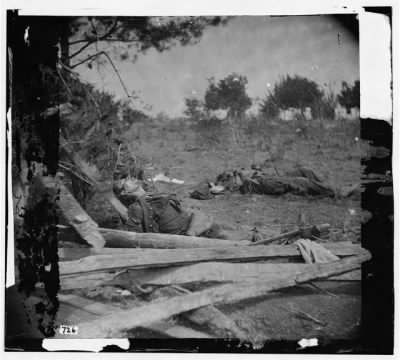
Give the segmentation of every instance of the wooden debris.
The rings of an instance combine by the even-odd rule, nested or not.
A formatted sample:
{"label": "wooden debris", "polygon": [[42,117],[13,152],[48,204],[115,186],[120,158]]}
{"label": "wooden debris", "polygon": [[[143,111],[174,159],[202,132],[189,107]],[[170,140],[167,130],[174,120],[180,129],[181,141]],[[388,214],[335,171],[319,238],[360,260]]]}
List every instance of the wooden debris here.
{"label": "wooden debris", "polygon": [[[187,248],[205,248],[225,246],[243,245],[247,245],[249,242],[245,240],[243,241],[231,241],[201,237],[156,233],[138,233],[113,229],[99,228],[98,230],[105,240],[105,246],[111,248],[147,248],[164,249]],[[71,229],[59,229],[59,240],[68,239],[68,241],[72,241],[81,242],[81,241],[75,232]]]}
{"label": "wooden debris", "polygon": [[104,316],[100,319],[90,322],[78,324],[81,333],[90,338],[106,338],[113,337],[117,333],[173,316],[185,312],[217,303],[230,303],[265,295],[272,291],[335,275],[344,273],[358,268],[361,263],[370,259],[370,255],[368,252],[360,256],[352,257],[329,263],[313,264],[312,269],[301,273],[277,280],[262,282],[258,282],[228,285],[224,285],[165,300],[160,300],[129,310],[122,310],[109,315]]}
{"label": "wooden debris", "polygon": [[[128,268],[135,269],[188,265],[203,262],[218,261],[241,262],[247,262],[265,260],[283,259],[302,260],[300,252],[295,245],[282,246],[276,245],[261,247],[255,247],[241,246],[210,248],[184,249],[102,249],[108,252],[112,250],[113,254],[89,256],[79,260],[59,263],[60,275],[81,275],[85,273],[111,271]],[[339,243],[325,244],[325,248],[337,256],[347,256],[369,254],[366,250],[357,245],[346,242]]]}
{"label": "wooden debris", "polygon": [[[204,326],[210,330],[215,336],[221,338],[232,337],[240,339],[244,339],[246,336],[244,332],[238,328],[235,322],[212,305],[211,305],[180,314],[183,318],[199,326]],[[178,286],[173,286],[169,287],[161,288],[157,291],[163,296],[170,297],[175,296],[179,296],[183,294],[190,294],[192,293],[188,290]]]}
{"label": "wooden debris", "polygon": [[[62,308],[63,305],[68,305],[78,310],[81,320],[92,321],[99,317],[122,310],[120,308],[109,304],[105,304],[100,302],[96,302],[86,298],[69,294],[59,294],[58,297]],[[159,321],[146,325],[144,328],[160,334],[164,337],[183,338],[212,338],[209,334],[191,329],[187,327],[175,324],[171,324],[165,321]],[[66,317],[59,318],[59,321],[63,321],[65,325],[70,322],[67,314]],[[78,329],[80,337],[82,337],[82,333]],[[65,338],[65,334],[58,337],[62,337]],[[76,316],[74,316],[75,320]]]}
{"label": "wooden debris", "polygon": [[292,237],[301,236],[304,238],[309,238],[314,235],[319,237],[325,234],[329,231],[330,225],[328,224],[320,224],[314,226],[304,227],[300,227],[299,229],[284,233],[275,236],[267,239],[262,239],[258,241],[247,244],[250,246],[264,245],[271,244],[280,240],[294,238]]}
{"label": "wooden debris", "polygon": [[81,206],[70,192],[59,179],[51,177],[39,177],[41,184],[47,189],[57,189],[59,192],[59,199],[57,204],[63,215],[68,222],[82,238],[85,241],[97,251],[103,247],[105,243],[103,236],[99,232],[97,223],[94,222]]}
{"label": "wooden debris", "polygon": [[293,237],[300,234],[300,230],[294,230],[289,232],[283,233],[278,235],[267,239],[264,239],[254,242],[251,243],[247,246],[251,246],[264,245],[270,244],[276,241],[284,239],[289,237]]}
{"label": "wooden debris", "polygon": [[[290,263],[286,264],[242,263],[234,264],[226,263],[209,262],[186,266],[157,269],[137,270],[129,270],[116,273],[98,273],[84,274],[78,277],[61,277],[60,280],[61,289],[65,290],[92,287],[103,285],[115,285],[129,288],[130,280],[134,281],[140,285],[145,286],[153,285],[157,286],[178,285],[183,285],[199,283],[216,283],[239,282],[268,281],[310,269],[311,264],[306,264]],[[361,274],[360,270],[356,270],[334,277],[334,281],[361,281]]]}

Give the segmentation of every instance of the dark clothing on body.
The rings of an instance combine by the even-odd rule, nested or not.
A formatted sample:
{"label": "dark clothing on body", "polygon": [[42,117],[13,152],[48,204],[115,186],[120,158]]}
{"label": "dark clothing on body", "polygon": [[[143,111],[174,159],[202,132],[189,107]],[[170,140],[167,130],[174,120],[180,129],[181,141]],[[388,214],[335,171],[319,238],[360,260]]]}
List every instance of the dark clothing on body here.
{"label": "dark clothing on body", "polygon": [[130,231],[139,232],[167,233],[172,234],[185,234],[190,222],[190,215],[182,210],[179,202],[175,195],[161,194],[157,194],[155,195],[149,195],[139,198],[128,207],[128,219],[127,226]]}
{"label": "dark clothing on body", "polygon": [[281,195],[290,192],[299,195],[312,195],[335,196],[336,192],[331,186],[324,184],[320,178],[311,170],[306,168],[299,168],[281,177],[274,176],[258,175],[254,176],[250,179],[244,179],[240,188],[240,193],[248,193],[274,195]]}

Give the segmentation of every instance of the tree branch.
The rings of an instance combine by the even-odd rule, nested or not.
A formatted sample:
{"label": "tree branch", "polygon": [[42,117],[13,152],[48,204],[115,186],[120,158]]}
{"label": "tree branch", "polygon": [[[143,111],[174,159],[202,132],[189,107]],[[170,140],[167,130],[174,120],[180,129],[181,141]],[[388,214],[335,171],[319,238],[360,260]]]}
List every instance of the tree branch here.
{"label": "tree branch", "polygon": [[109,30],[105,34],[100,37],[95,36],[97,37],[96,38],[92,40],[87,40],[87,43],[74,53],[70,55],[67,59],[68,60],[74,57],[79,54],[83,51],[88,47],[94,43],[100,40],[102,40],[108,37],[109,36],[116,30],[117,26],[118,18],[116,18],[113,24]]}
{"label": "tree branch", "polygon": [[123,80],[120,75],[118,70],[110,57],[104,50],[93,55],[87,56],[89,57],[69,67],[72,69],[76,67],[101,55],[104,55],[108,60],[113,68],[113,69],[117,75],[122,86],[127,96],[130,100],[134,97],[133,96],[129,94],[129,92]]}

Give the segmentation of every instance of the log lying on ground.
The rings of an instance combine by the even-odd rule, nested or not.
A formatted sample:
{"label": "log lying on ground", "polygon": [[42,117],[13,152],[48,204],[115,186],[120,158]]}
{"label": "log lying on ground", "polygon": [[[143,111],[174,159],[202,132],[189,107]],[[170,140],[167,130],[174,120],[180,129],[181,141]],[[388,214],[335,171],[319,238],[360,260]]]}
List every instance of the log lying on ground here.
{"label": "log lying on ground", "polygon": [[59,192],[59,199],[57,203],[58,207],[67,221],[82,238],[85,241],[97,251],[103,247],[105,243],[103,236],[99,232],[97,223],[94,222],[81,206],[71,193],[59,179],[52,177],[40,177],[39,179],[42,185],[47,189],[57,189]]}
{"label": "log lying on ground", "polygon": [[[121,310],[120,308],[109,304],[105,304],[100,302],[96,302],[86,298],[69,294],[59,294],[58,298],[61,304],[61,310],[63,305],[71,306],[76,309],[71,315],[71,320],[68,315],[63,317],[62,310],[59,314],[58,319],[63,325],[71,324],[73,326],[78,314],[81,322],[83,320],[88,321],[92,321],[99,317],[117,312]],[[163,337],[184,338],[212,338],[209,334],[191,329],[187,327],[175,324],[171,324],[165,321],[159,321],[146,325],[143,329],[150,330],[153,332],[158,333]],[[55,337],[64,338],[67,336],[63,334]],[[75,335],[70,335],[74,338],[78,337]]]}
{"label": "log lying on ground", "polygon": [[[115,273],[100,273],[84,274],[78,277],[60,277],[60,285],[62,290],[66,290],[95,287],[102,285],[109,285],[120,286],[130,289],[132,282],[144,286],[154,285],[158,286],[177,285],[183,285],[199,283],[251,282],[258,281],[268,281],[292,274],[308,270],[313,265],[307,264],[290,263],[284,264],[246,263],[233,264],[225,263],[210,262],[186,266],[157,269],[135,270],[128,270]],[[361,270],[355,270],[345,274],[332,277],[327,279],[327,281],[361,281]]]}
{"label": "log lying on ground", "polygon": [[81,332],[85,336],[92,338],[106,338],[120,336],[121,332],[156,321],[167,318],[185,312],[217,303],[231,303],[260,296],[265,295],[272,291],[301,284],[354,270],[358,268],[361,263],[370,259],[370,253],[360,255],[328,263],[318,264],[313,264],[310,270],[297,274],[273,281],[246,283],[236,283],[232,285],[224,285],[165,300],[161,300],[129,310],[124,310],[105,316],[100,319],[90,322],[78,324]]}
{"label": "log lying on ground", "polygon": [[[286,246],[276,245],[258,246],[254,247],[242,246],[210,248],[182,249],[102,249],[102,251],[113,251],[113,254],[89,256],[83,259],[59,263],[60,275],[80,275],[84,273],[111,271],[125,268],[138,269],[186,265],[204,262],[218,261],[239,262],[246,262],[266,260],[281,259],[302,260],[300,252],[295,244]],[[360,246],[346,242],[340,243],[324,244],[325,248],[337,256],[349,256],[369,253]]]}
{"label": "log lying on ground", "polygon": [[[105,240],[105,246],[111,248],[147,248],[164,249],[187,248],[204,248],[239,245],[245,245],[249,244],[249,241],[231,241],[191,236],[157,233],[138,233],[113,229],[99,228],[98,230]],[[59,240],[65,240],[78,242],[82,242],[77,234],[72,230],[74,229],[58,229]]]}

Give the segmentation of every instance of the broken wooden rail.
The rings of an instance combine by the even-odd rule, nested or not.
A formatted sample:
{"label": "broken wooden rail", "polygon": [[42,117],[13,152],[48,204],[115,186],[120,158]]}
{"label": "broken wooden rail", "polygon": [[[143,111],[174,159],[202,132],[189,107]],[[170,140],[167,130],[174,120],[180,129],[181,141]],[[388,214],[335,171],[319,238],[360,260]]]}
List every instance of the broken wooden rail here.
{"label": "broken wooden rail", "polygon": [[57,202],[58,207],[65,218],[68,222],[81,237],[85,241],[97,251],[103,247],[105,243],[103,236],[99,232],[97,223],[94,222],[62,182],[61,180],[56,177],[43,176],[38,178],[40,182],[46,189],[51,191],[54,190],[59,192],[59,199]]}
{"label": "broken wooden rail", "polygon": [[213,288],[175,297],[165,300],[160,300],[128,310],[122,310],[93,321],[79,324],[80,333],[84,336],[90,338],[105,338],[121,336],[121,332],[140,326],[167,318],[185,312],[200,308],[217,303],[232,303],[265,295],[272,291],[277,290],[344,273],[359,268],[362,262],[369,260],[371,256],[368,251],[363,254],[328,263],[317,264],[313,264],[309,270],[280,279],[268,281],[260,281],[248,283],[238,283],[218,286]]}
{"label": "broken wooden rail", "polygon": [[[214,262],[209,262],[185,266],[157,269],[135,270],[130,269],[118,272],[109,272],[89,274],[83,274],[79,276],[69,277],[65,277],[61,276],[60,281],[61,290],[68,290],[94,287],[102,285],[121,286],[125,288],[130,289],[132,282],[141,286],[159,286],[178,285],[182,286],[190,284],[203,283],[210,283],[245,282],[264,281],[277,279],[290,274],[297,273],[311,269],[312,265],[308,264],[291,263],[283,264],[276,263],[272,264],[264,263],[235,263],[237,264]],[[361,272],[359,269],[347,273],[329,278],[328,281],[361,281]]]}
{"label": "broken wooden rail", "polygon": [[[105,238],[105,246],[111,248],[151,248],[162,249],[185,248],[202,248],[226,246],[236,246],[249,244],[249,241],[234,241],[191,236],[187,236],[171,234],[155,233],[139,233],[114,229],[98,228],[99,233]],[[61,241],[66,240],[72,242],[82,242],[73,229],[64,227],[59,229],[58,234]]]}
{"label": "broken wooden rail", "polygon": [[[80,296],[69,294],[59,294],[58,299],[60,302],[60,308],[58,316],[59,321],[63,321],[63,325],[71,324],[71,325],[75,324],[77,320],[91,321],[108,314],[111,314],[121,310],[119,307],[112,305],[94,301]],[[207,333],[194,330],[188,327],[164,321],[158,321],[147,325],[143,328],[157,333],[164,337],[181,338],[211,338],[211,336]],[[73,306],[74,310],[73,316],[68,316],[64,308],[68,308]],[[67,333],[62,335],[56,335],[56,338],[64,338],[68,337]],[[72,334],[72,338],[76,338],[76,334]]]}
{"label": "broken wooden rail", "polygon": [[[59,262],[60,275],[64,276],[69,275],[74,276],[88,273],[110,271],[129,268],[139,269],[186,265],[204,262],[218,261],[241,262],[282,259],[296,259],[302,262],[302,256],[297,246],[293,245],[282,246],[278,245],[271,245],[261,247],[233,246],[210,248],[174,249],[109,249],[105,248],[100,251],[109,253],[104,255],[93,255],[79,260],[63,262]],[[325,248],[337,256],[363,255],[369,252],[358,245],[353,244],[346,242],[338,243],[325,244]]]}

